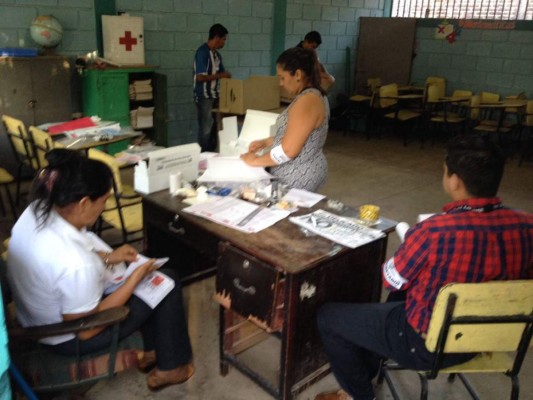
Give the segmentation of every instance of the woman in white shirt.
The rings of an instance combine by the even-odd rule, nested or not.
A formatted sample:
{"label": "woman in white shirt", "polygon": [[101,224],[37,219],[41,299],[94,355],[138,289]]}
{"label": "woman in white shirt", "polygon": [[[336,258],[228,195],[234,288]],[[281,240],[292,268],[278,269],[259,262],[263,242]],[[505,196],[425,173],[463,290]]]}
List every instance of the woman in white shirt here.
{"label": "woman in white shirt", "polygon": [[[153,367],[147,379],[148,388],[156,390],[169,385],[184,382],[193,375],[192,353],[183,306],[179,278],[171,269],[164,272],[175,280],[176,287],[153,309],[132,293],[137,285],[156,268],[153,259],[140,266],[113,292],[104,297],[106,273],[112,266],[124,262],[131,262],[137,260],[137,252],[131,245],[125,245],[113,251],[96,235],[86,229],[94,224],[104,209],[112,187],[112,173],[106,165],[69,150],[57,149],[47,153],[48,166],[42,170],[33,182],[30,203],[13,228],[8,253],[8,277],[12,288],[19,321],[24,326],[37,326],[75,319],[116,306],[127,305],[131,311],[120,327],[121,340],[140,328],[143,335],[145,355],[139,366],[146,371]],[[111,341],[110,328],[97,328],[79,334],[81,353],[89,353],[106,347]],[[46,338],[42,341],[60,354],[75,354],[74,334]]]}

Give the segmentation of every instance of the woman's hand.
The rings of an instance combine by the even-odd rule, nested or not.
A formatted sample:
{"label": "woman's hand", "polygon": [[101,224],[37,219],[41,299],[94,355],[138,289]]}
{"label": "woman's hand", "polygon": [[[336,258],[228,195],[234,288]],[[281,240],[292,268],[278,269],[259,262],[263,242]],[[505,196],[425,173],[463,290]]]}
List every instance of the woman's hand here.
{"label": "woman's hand", "polygon": [[263,138],[262,140],[257,140],[250,143],[248,150],[250,153],[254,153],[263,149],[266,147],[266,142]]}
{"label": "woman's hand", "polygon": [[127,280],[131,280],[134,284],[136,287],[139,282],[140,282],[148,275],[152,272],[157,269],[157,266],[153,264],[157,261],[154,259],[150,259],[150,260],[140,266],[131,273]]}
{"label": "woman's hand", "polygon": [[258,158],[255,152],[249,151],[251,152],[245,153],[240,155],[240,157],[246,164],[254,166],[257,159]]}
{"label": "woman's hand", "polygon": [[111,252],[107,257],[108,264],[116,264],[122,262],[132,262],[137,260],[138,254],[137,250],[130,245],[126,244]]}

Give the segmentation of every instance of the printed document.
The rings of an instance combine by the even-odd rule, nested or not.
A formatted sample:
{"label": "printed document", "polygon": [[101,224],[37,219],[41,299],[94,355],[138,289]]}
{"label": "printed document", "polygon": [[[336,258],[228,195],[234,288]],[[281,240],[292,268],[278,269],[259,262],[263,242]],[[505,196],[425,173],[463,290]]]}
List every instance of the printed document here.
{"label": "printed document", "polygon": [[[148,275],[138,284],[133,293],[152,308],[155,308],[164,297],[174,288],[175,284],[174,280],[166,275],[158,271],[154,271]],[[151,259],[139,254],[137,260],[129,264],[128,269],[119,268],[113,268],[114,272],[112,276],[108,278],[107,286],[104,292],[106,294],[114,292],[138,267]],[[169,257],[156,259],[154,264],[158,269],[169,260]]]}
{"label": "printed document", "polygon": [[[237,230],[248,233],[253,233],[258,232],[266,228],[287,217],[291,213],[289,211],[263,207],[243,200],[228,196],[224,197],[214,196],[215,198],[210,201],[193,205],[183,209],[183,211],[208,219],[212,221]],[[259,208],[260,210],[256,213]]]}
{"label": "printed document", "polygon": [[318,210],[308,214],[289,218],[290,221],[316,234],[343,245],[351,248],[355,248],[385,236],[383,232],[357,224],[349,219],[322,210]]}

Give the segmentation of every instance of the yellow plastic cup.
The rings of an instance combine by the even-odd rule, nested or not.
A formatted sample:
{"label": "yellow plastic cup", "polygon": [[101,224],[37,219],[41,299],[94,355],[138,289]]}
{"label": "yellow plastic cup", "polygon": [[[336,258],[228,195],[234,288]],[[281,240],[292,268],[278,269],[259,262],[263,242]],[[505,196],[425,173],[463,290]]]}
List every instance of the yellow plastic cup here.
{"label": "yellow plastic cup", "polygon": [[375,205],[367,204],[359,207],[359,220],[363,223],[367,225],[371,225],[376,223],[379,219],[379,215],[380,207]]}

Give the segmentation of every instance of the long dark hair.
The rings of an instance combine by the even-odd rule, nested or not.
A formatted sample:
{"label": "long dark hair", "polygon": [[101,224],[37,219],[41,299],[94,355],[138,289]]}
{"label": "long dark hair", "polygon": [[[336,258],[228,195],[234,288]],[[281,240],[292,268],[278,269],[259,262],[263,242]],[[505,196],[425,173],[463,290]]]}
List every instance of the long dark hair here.
{"label": "long dark hair", "polygon": [[33,181],[30,196],[34,211],[40,226],[44,225],[48,218],[53,207],[63,207],[78,201],[87,196],[93,201],[109,192],[112,186],[112,173],[108,166],[99,161],[90,159],[75,151],[64,149],[53,149],[45,155],[49,165],[42,169]]}
{"label": "long dark hair", "polygon": [[279,67],[285,71],[289,72],[291,76],[294,76],[297,70],[300,69],[307,79],[311,87],[319,90],[324,96],[325,92],[321,87],[320,71],[319,63],[314,50],[295,47],[286,50],[279,56],[276,62]]}

